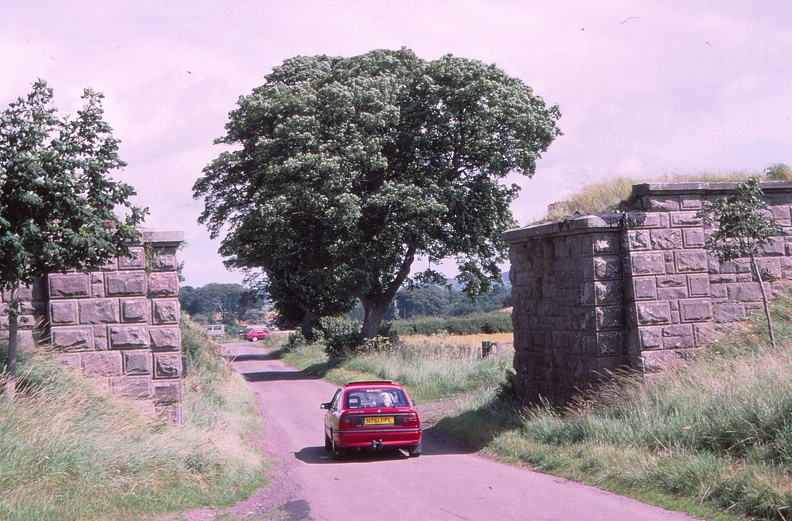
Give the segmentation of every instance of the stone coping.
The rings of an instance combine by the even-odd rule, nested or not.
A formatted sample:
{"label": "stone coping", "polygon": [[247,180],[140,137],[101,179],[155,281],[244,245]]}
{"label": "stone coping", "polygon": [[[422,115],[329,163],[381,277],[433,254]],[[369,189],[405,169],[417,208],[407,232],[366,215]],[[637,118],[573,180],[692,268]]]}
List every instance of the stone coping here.
{"label": "stone coping", "polygon": [[[678,182],[676,183],[646,183],[633,185],[632,194],[635,197],[650,195],[698,195],[709,194],[720,195],[734,192],[739,182]],[[792,181],[759,181],[760,188],[765,192],[792,192]]]}
{"label": "stone coping", "polygon": [[[620,226],[625,218],[630,219],[629,215],[644,214],[648,212],[639,210],[629,212],[607,213],[574,217],[570,216],[559,221],[547,222],[509,230],[503,233],[501,237],[508,244],[518,242],[526,238],[555,234],[586,233],[599,230],[612,230]],[[671,196],[690,195],[708,195],[721,196],[735,192],[738,182],[680,182],[676,183],[648,183],[632,185],[632,198],[661,195]],[[760,181],[760,188],[767,194],[792,192],[792,181]]]}
{"label": "stone coping", "polygon": [[552,234],[589,233],[593,231],[604,230],[610,231],[621,226],[626,213],[610,213],[566,218],[560,221],[549,222],[516,229],[508,230],[501,235],[502,239],[509,244],[521,241],[526,238]]}
{"label": "stone coping", "polygon": [[148,243],[167,246],[180,246],[184,241],[184,231],[168,230],[153,230],[141,228],[142,238],[144,243]]}

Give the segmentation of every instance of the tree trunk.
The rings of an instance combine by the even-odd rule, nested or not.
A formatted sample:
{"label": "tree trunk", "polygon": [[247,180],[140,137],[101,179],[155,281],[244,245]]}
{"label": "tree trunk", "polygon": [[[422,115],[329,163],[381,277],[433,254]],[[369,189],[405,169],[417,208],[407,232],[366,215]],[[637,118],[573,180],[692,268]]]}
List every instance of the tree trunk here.
{"label": "tree trunk", "polygon": [[364,339],[368,339],[377,337],[385,315],[390,305],[390,300],[383,302],[376,302],[368,300],[363,300],[364,314],[364,320],[362,328],[362,335]]}
{"label": "tree trunk", "polygon": [[409,246],[398,272],[394,278],[381,292],[377,293],[369,294],[369,296],[360,297],[364,310],[364,321],[361,333],[364,339],[375,338],[378,334],[386,313],[397,292],[408,276],[410,271],[411,266],[415,258],[416,246]]}
{"label": "tree trunk", "polygon": [[7,379],[4,388],[4,393],[8,400],[13,401],[15,395],[16,375],[16,371],[18,344],[18,325],[19,307],[18,294],[19,286],[18,282],[12,285],[10,299],[8,306],[9,333],[8,342],[8,355],[6,367],[6,375]]}
{"label": "tree trunk", "polygon": [[769,306],[769,301],[760,271],[753,255],[750,255],[750,262],[759,283],[761,290],[763,301],[764,311],[766,316],[771,344],[774,349],[777,347],[772,319]]}
{"label": "tree trunk", "polygon": [[312,313],[308,312],[303,315],[303,319],[301,323],[301,332],[303,336],[306,340],[310,342],[314,340],[313,327],[316,321],[316,316]]}

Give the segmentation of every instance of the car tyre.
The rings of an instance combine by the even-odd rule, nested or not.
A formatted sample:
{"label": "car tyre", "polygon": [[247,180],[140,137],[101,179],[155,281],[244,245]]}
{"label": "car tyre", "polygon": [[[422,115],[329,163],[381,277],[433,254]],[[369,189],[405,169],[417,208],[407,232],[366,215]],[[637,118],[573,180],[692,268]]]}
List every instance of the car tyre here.
{"label": "car tyre", "polygon": [[325,441],[325,449],[329,451],[333,450],[333,446],[332,439],[328,435],[326,431],[324,435]]}
{"label": "car tyre", "polygon": [[345,448],[343,448],[337,447],[334,440],[332,440],[332,447],[333,459],[337,461],[343,459],[346,455],[347,452]]}
{"label": "car tyre", "polygon": [[421,455],[422,449],[422,441],[417,444],[418,445],[409,446],[408,448],[408,452],[410,457],[418,457]]}
{"label": "car tyre", "polygon": [[251,337],[251,342],[257,342],[258,340],[258,338],[257,337],[253,337],[252,339]]}

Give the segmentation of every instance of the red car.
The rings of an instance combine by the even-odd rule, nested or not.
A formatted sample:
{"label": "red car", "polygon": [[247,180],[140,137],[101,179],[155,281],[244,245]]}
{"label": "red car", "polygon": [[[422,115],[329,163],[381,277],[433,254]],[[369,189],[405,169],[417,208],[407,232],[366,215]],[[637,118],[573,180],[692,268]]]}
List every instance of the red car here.
{"label": "red car", "polygon": [[244,339],[249,341],[254,342],[265,339],[269,334],[269,330],[260,328],[256,328],[252,329],[248,329],[242,333]]}
{"label": "red car", "polygon": [[321,404],[321,408],[326,410],[324,425],[325,449],[332,451],[334,459],[339,459],[345,456],[348,450],[357,450],[368,449],[374,451],[386,448],[398,448],[406,451],[409,456],[420,456],[422,448],[422,433],[420,419],[414,404],[402,386],[388,381],[351,382],[338,389],[330,402]]}

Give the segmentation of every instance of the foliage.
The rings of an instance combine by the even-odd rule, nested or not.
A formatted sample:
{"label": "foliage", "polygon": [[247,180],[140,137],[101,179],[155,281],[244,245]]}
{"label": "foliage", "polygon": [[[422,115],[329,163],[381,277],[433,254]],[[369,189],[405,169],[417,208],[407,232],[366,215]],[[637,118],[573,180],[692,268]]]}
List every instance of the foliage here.
{"label": "foliage", "polygon": [[337,268],[321,269],[313,269],[316,262],[303,255],[299,266],[291,267],[285,265],[281,267],[283,271],[277,272],[275,268],[271,268],[268,274],[253,270],[245,270],[247,274],[244,283],[251,293],[261,295],[269,301],[274,303],[277,310],[274,320],[275,325],[282,329],[300,328],[303,338],[312,341],[317,319],[321,317],[339,315],[353,305],[354,297],[349,294],[339,298],[334,295],[332,285],[336,279]]}
{"label": "foliage", "polygon": [[417,316],[431,316],[442,315],[445,311],[449,303],[451,289],[434,285],[429,286],[421,286],[408,289],[403,289],[398,292],[396,296],[396,305],[398,306],[399,318],[409,318]]}
{"label": "foliage", "polygon": [[209,338],[205,328],[194,322],[184,312],[180,318],[180,328],[182,337],[181,344],[181,351],[186,357],[188,368],[212,374],[217,374],[227,378],[231,373],[231,369],[222,357],[219,345]]}
{"label": "foliage", "polygon": [[321,376],[336,383],[342,384],[353,380],[382,379],[397,381],[405,386],[413,399],[420,403],[432,400],[449,399],[464,393],[496,388],[506,368],[511,365],[511,356],[480,358],[471,355],[470,342],[466,339],[447,337],[442,345],[424,340],[386,345],[359,353],[353,357],[331,359],[321,343],[306,344],[285,352],[283,358],[286,363]]}
{"label": "foliage", "polygon": [[[491,291],[482,294],[472,299],[452,285],[408,285],[399,291],[384,317],[385,321],[396,321],[404,319],[415,319],[428,316],[452,316],[456,317],[505,309],[512,306],[511,288],[498,284],[494,284]],[[351,318],[362,321],[365,314],[361,304],[345,315]]]}
{"label": "foliage", "polygon": [[319,322],[319,327],[326,345],[325,350],[330,359],[334,359],[349,356],[354,354],[362,344],[362,338],[360,334],[360,324],[358,321],[346,318],[334,317],[323,317]]}
{"label": "foliage", "polygon": [[480,295],[473,300],[463,293],[452,288],[444,288],[437,286],[421,286],[400,290],[396,297],[396,305],[398,309],[398,318],[414,318],[422,316],[461,316],[476,313],[483,313],[503,309],[511,305],[511,290],[500,284],[494,284],[491,290]]}
{"label": "foliage", "polygon": [[288,335],[286,343],[282,347],[283,351],[288,351],[308,345],[308,342],[302,334],[301,331],[294,331]]}
{"label": "foliage", "polygon": [[763,193],[756,178],[751,178],[737,185],[735,194],[720,198],[696,214],[707,227],[715,226],[704,244],[707,251],[716,256],[721,264],[748,256],[752,270],[761,289],[771,342],[775,346],[775,338],[768,300],[761,273],[754,257],[764,248],[774,243],[775,238],[783,234],[783,228],[772,216],[768,210],[768,206],[763,197]]}
{"label": "foliage", "polygon": [[[16,292],[21,284],[30,285],[34,279],[50,273],[71,270],[88,271],[101,268],[112,258],[129,254],[129,244],[140,236],[136,228],[148,212],[131,204],[130,198],[136,194],[132,186],[111,180],[107,174],[126,165],[118,156],[118,141],[112,136],[110,127],[102,118],[101,94],[86,88],[82,97],[86,103],[75,119],[60,116],[52,105],[53,93],[44,80],[38,80],[26,98],[20,98],[0,115],[0,287],[12,292],[8,308],[10,340],[8,362],[9,379],[6,391],[13,398],[15,377],[17,317],[20,311]],[[116,217],[115,210],[119,207],[127,212],[123,218]]]}
{"label": "foliage", "polygon": [[759,182],[756,178],[751,178],[737,185],[736,194],[720,198],[699,212],[698,216],[706,226],[716,226],[707,239],[705,247],[723,263],[741,258],[753,256],[761,252],[764,247],[772,245],[776,237],[783,233],[783,228],[770,216]]}
{"label": "foliage", "polygon": [[496,66],[451,56],[432,61],[419,60],[408,48],[397,51],[376,50],[353,58],[294,57],[273,70],[265,84],[241,99],[218,143],[242,147],[222,154],[209,165],[194,186],[194,196],[204,198],[205,208],[200,219],[215,238],[228,229],[220,249],[230,266],[263,269],[267,293],[279,311],[301,325],[307,337],[316,318],[348,312],[358,300],[365,306],[363,336],[375,336],[385,312],[410,271],[416,255],[431,259],[456,258],[469,294],[484,292],[499,275],[497,264],[504,259],[505,244],[500,239],[501,232],[515,225],[508,204],[517,196],[518,186],[503,186],[500,181],[512,172],[532,176],[538,159],[557,135],[558,107],[548,107],[521,80],[510,77]]}

